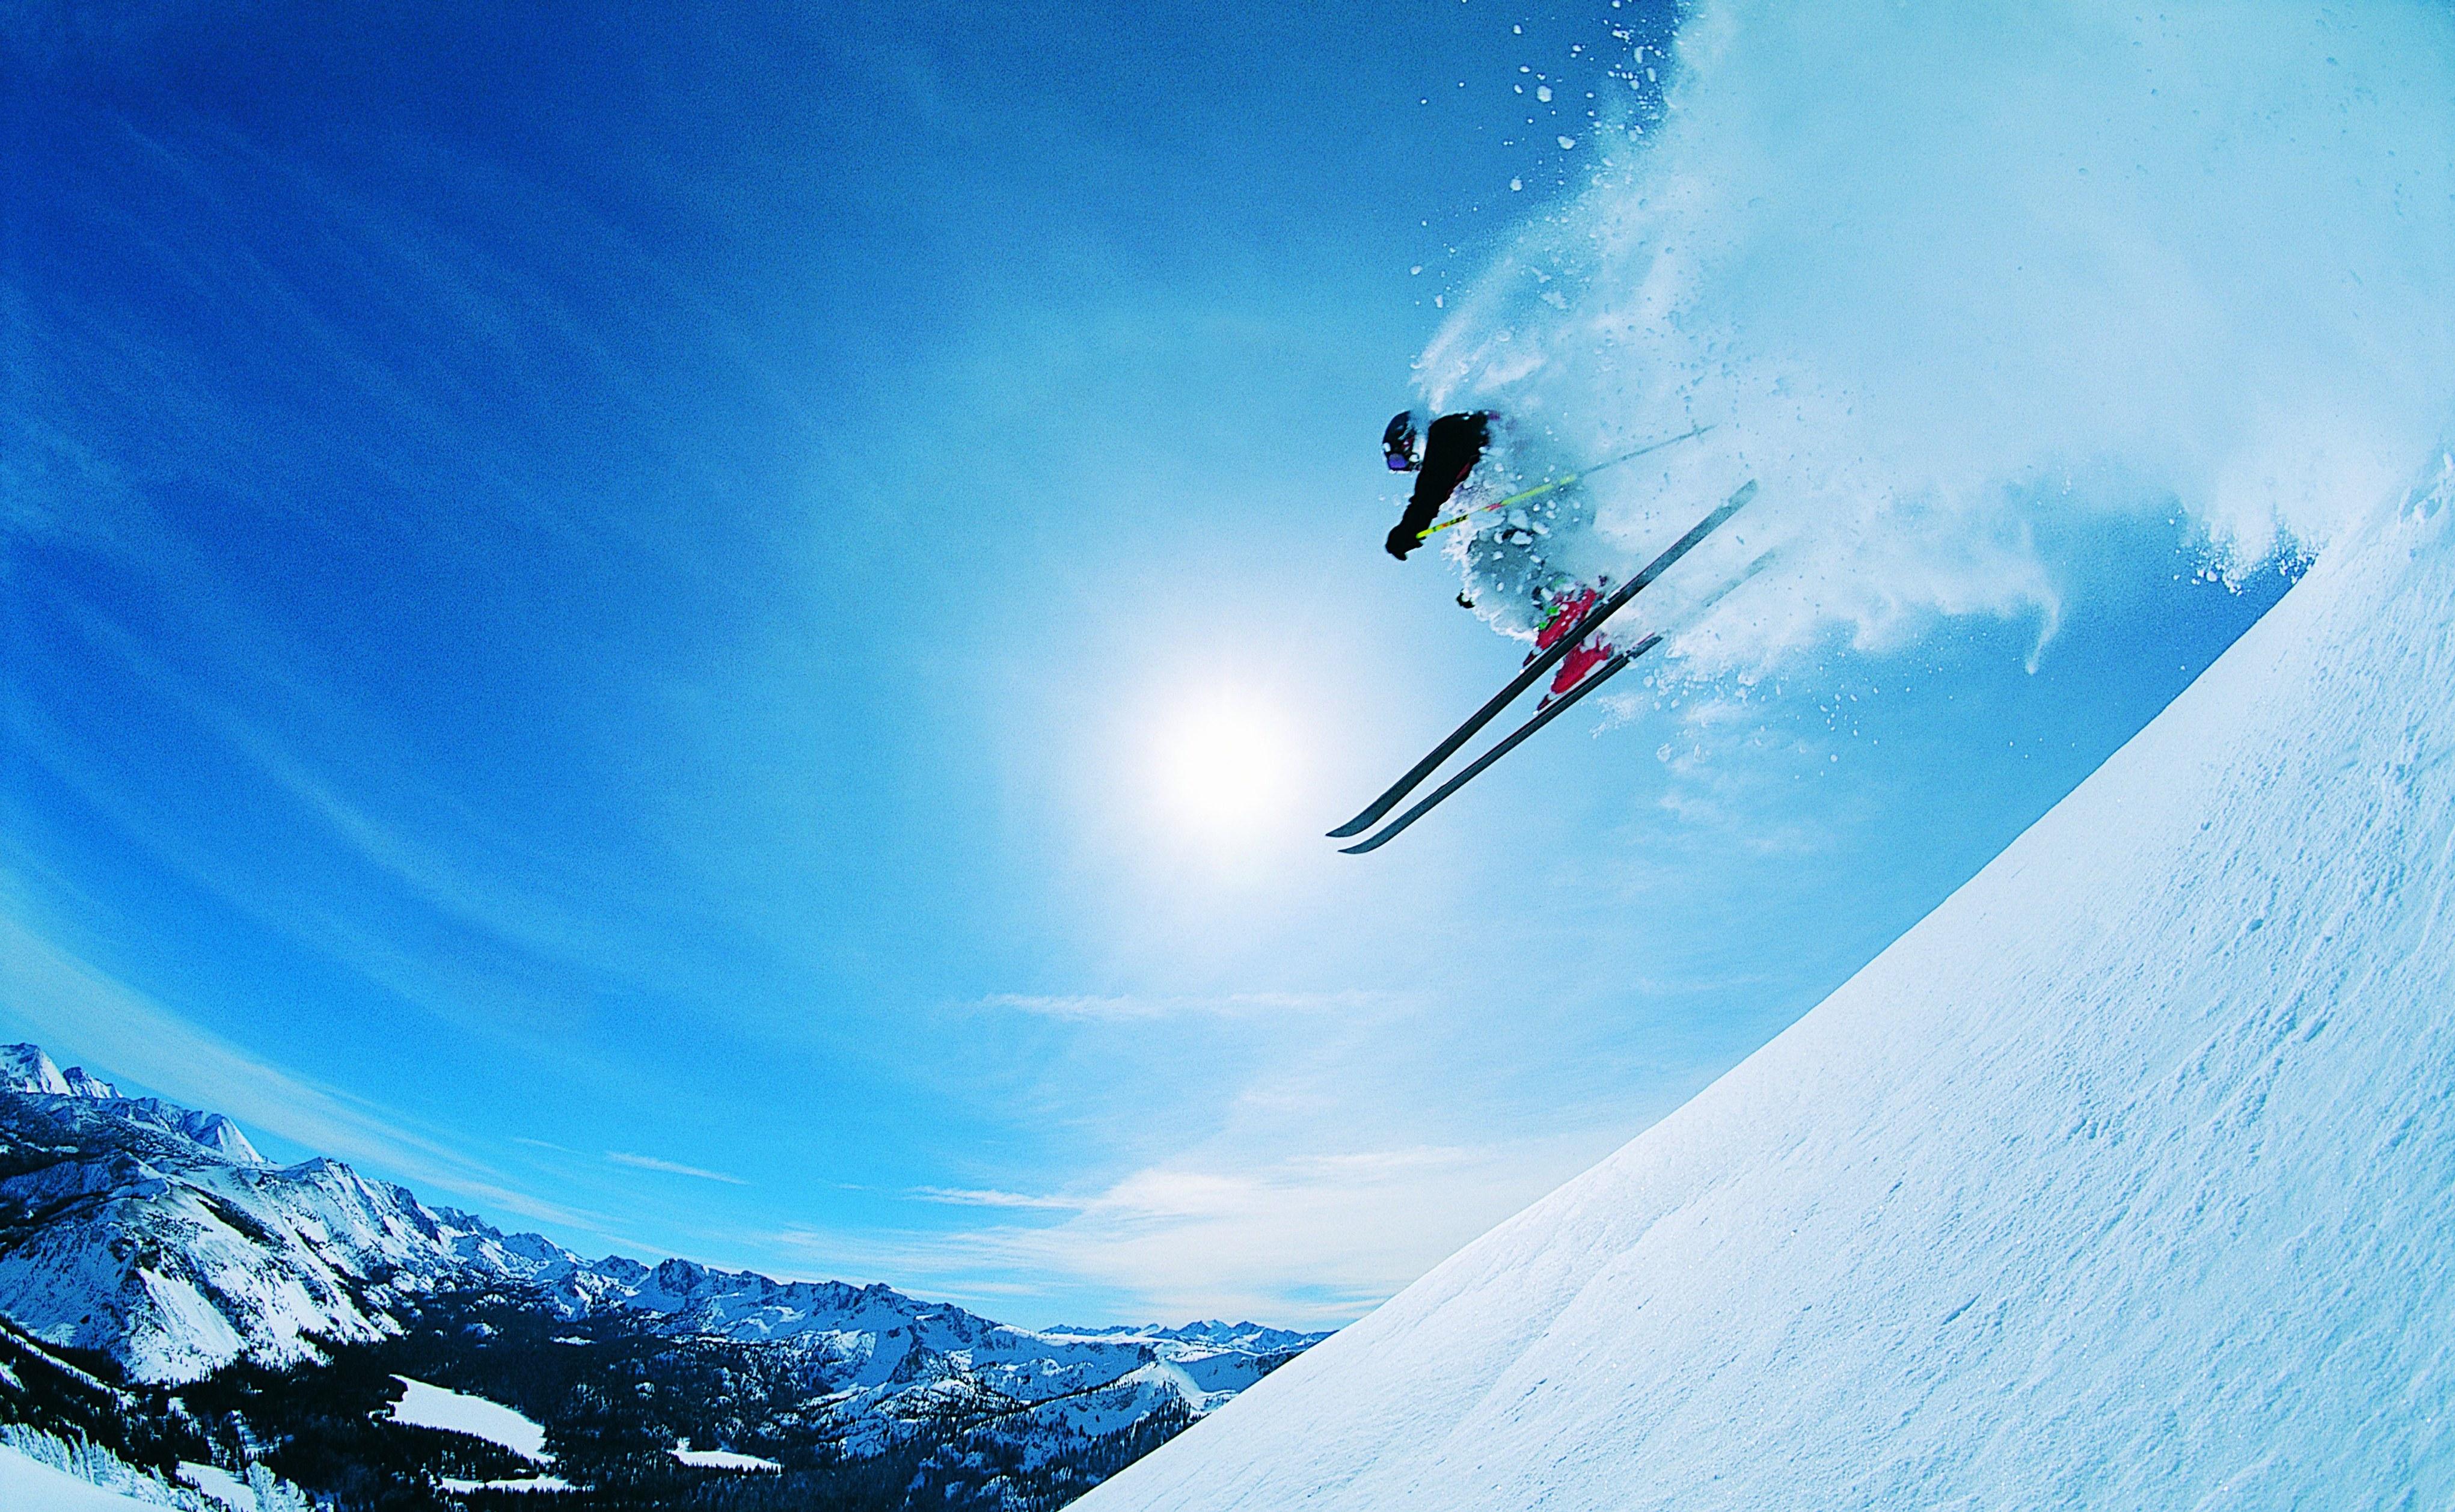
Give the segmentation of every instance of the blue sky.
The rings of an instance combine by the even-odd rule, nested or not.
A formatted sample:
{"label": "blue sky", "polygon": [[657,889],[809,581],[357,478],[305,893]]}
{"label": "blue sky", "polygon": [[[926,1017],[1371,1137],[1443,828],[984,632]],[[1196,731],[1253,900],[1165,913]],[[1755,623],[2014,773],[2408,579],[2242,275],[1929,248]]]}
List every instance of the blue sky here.
{"label": "blue sky", "polygon": [[1453,607],[1441,562],[1380,554],[1396,494],[1372,444],[1453,295],[1586,168],[1518,91],[1539,74],[1568,107],[1626,67],[1630,8],[1421,3],[1327,13],[1319,7],[552,7],[19,9],[0,21],[8,158],[0,247],[0,1032],[239,1120],[279,1156],[325,1152],[569,1245],[894,1284],[1028,1324],[1218,1314],[1340,1322],[1648,1124],[1811,1006],[2071,788],[2274,599],[2281,575],[2213,586],[2178,514],[2042,517],[2035,545],[2063,614],[2033,673],[2034,617],[1932,618],[1882,652],[1824,643],[1711,727],[1651,712],[1600,735],[1572,719],[1386,853],[1355,860],[1318,838],[1511,673],[1515,650]]}

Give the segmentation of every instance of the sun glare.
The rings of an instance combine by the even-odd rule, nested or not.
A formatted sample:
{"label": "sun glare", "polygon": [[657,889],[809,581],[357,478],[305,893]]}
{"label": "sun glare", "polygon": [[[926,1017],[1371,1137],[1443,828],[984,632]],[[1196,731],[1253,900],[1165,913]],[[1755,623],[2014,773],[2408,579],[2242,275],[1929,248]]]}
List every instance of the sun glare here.
{"label": "sun glare", "polygon": [[1239,692],[1220,691],[1184,704],[1161,726],[1155,745],[1155,788],[1162,807],[1174,824],[1213,843],[1247,843],[1260,839],[1287,819],[1293,784],[1295,745],[1288,721],[1266,700]]}

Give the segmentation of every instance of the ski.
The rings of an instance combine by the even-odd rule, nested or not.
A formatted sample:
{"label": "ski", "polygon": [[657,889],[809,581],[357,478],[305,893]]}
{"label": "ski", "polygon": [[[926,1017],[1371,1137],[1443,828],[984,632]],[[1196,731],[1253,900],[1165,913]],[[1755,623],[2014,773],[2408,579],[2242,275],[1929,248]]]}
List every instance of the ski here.
{"label": "ski", "polygon": [[1569,633],[1530,660],[1521,672],[1380,796],[1349,822],[1328,833],[1330,837],[1351,837],[1374,824],[1503,710],[1550,671],[1571,650],[1742,508],[1754,495],[1758,486],[1751,479],[1733,494],[1729,499],[1665,550],[1632,579],[1594,606]]}
{"label": "ski", "polygon": [[1473,778],[1627,665],[1660,643],[1660,635],[1649,635],[1632,650],[1614,655],[1582,678],[1571,691],[1538,712],[1525,723],[1383,829],[1359,843],[1342,849],[1340,854],[1362,855],[1377,849],[1424,816]]}
{"label": "ski", "polygon": [[[1593,686],[1654,648],[1664,636],[1654,632],[1629,652],[1617,655],[1603,664],[1557,702],[1539,710],[1535,716],[1385,829],[1359,845],[1343,848],[1341,854],[1364,854],[1386,843],[1542,727]],[[1719,602],[1773,564],[1779,554],[1777,549],[1762,553],[1737,576],[1697,603],[1686,617],[1691,624],[1710,613]]]}

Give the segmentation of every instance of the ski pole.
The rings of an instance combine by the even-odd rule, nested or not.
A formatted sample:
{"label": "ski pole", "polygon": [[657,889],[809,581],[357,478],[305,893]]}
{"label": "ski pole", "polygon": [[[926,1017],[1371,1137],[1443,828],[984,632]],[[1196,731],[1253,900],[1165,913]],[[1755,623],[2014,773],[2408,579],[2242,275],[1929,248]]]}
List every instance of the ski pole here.
{"label": "ski pole", "polygon": [[1471,507],[1437,522],[1417,534],[1418,541],[1463,522],[1477,512],[1496,512],[1572,485],[1592,474],[1681,441],[1701,435],[1714,427],[1698,426],[1684,433],[1654,442],[1598,464],[1580,473],[1572,473],[1491,503]]}

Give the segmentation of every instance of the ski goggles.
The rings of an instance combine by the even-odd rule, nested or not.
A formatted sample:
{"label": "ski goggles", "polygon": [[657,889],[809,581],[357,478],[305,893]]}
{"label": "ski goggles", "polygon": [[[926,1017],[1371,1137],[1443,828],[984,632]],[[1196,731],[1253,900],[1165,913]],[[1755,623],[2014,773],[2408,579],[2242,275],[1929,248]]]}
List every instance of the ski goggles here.
{"label": "ski goggles", "polygon": [[1411,411],[1402,411],[1392,418],[1385,430],[1383,442],[1387,466],[1392,472],[1411,471],[1415,465],[1414,448],[1417,437],[1417,431]]}

